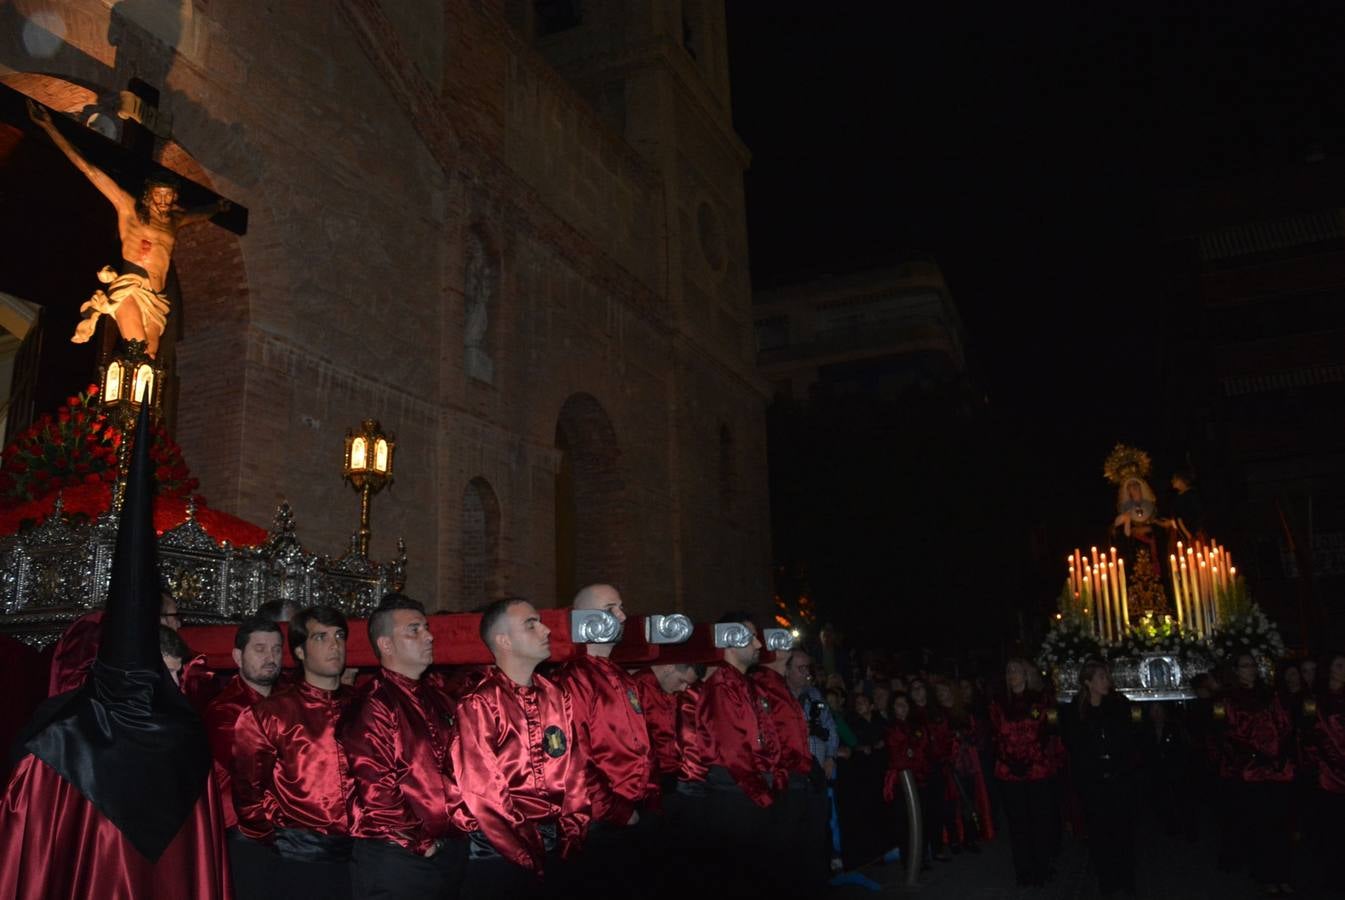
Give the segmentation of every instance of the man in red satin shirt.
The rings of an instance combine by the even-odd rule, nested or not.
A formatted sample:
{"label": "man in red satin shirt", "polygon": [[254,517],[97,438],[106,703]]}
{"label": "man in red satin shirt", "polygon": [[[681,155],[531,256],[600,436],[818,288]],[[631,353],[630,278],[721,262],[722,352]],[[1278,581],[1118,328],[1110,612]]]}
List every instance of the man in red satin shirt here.
{"label": "man in red satin shirt", "polygon": [[636,673],[633,678],[644,713],[654,760],[650,778],[655,790],[665,795],[676,789],[677,776],[681,770],[682,757],[678,734],[678,720],[679,696],[697,681],[696,666],[687,663],[653,665]]}
{"label": "man in red satin shirt", "polygon": [[800,696],[811,683],[811,658],[804,650],[778,651],[772,660],[755,667],[751,674],[754,685],[769,702],[768,712],[780,741],[781,764],[787,775],[786,789],[777,798],[776,815],[781,834],[781,858],[796,867],[795,885],[806,886],[805,894],[819,894],[825,891],[830,845],[828,825],[829,803],[826,787],[827,776],[810,749],[809,725]]}
{"label": "man in red satin shirt", "polygon": [[[615,643],[584,644],[583,654],[564,664],[556,679],[571,697],[581,745],[586,756],[592,816],[580,877],[594,886],[632,894],[641,891],[646,870],[642,858],[658,848],[653,834],[657,819],[640,813],[655,792],[652,774],[654,761],[648,726],[635,679],[610,659]],[[572,604],[575,610],[603,610],[624,624],[626,620],[622,597],[615,587],[607,584],[592,584],[578,591]]]}
{"label": "man in red satin shirt", "polygon": [[269,850],[239,832],[232,791],[233,746],[235,725],[242,712],[269,696],[279,677],[283,658],[283,638],[280,628],[270,620],[252,618],[243,622],[237,630],[232,655],[239,672],[207,706],[202,716],[206,726],[213,760],[212,773],[221,796],[224,824],[229,842],[230,862],[236,893],[241,897],[253,896],[262,885],[253,876],[267,868]]}
{"label": "man in red satin shirt", "polygon": [[703,682],[695,713],[694,742],[700,770],[683,774],[705,785],[699,818],[706,824],[703,838],[711,852],[704,875],[707,889],[719,884],[725,891],[767,891],[773,883],[777,822],[771,808],[787,784],[788,774],[782,761],[780,739],[770,713],[770,699],[761,693],[747,673],[760,657],[761,644],[751,614],[731,611],[720,618],[721,623],[737,622],[746,625],[754,637],[748,647],[723,649],[724,664]]}
{"label": "man in red satin shirt", "polygon": [[535,673],[536,666],[550,658],[549,630],[531,604],[516,597],[493,602],[482,614],[480,635],[496,662],[480,682],[460,698],[451,755],[453,767],[462,795],[471,846],[461,897],[468,899],[566,895],[568,874],[562,862],[583,846],[590,818],[590,792],[585,763],[580,753],[570,697],[557,685]]}
{"label": "man in red satin shirt", "polygon": [[301,611],[291,620],[288,635],[291,652],[302,666],[303,680],[272,695],[241,713],[234,728],[233,789],[240,830],[249,838],[271,845],[276,854],[268,878],[271,896],[293,897],[312,896],[332,900],[350,897],[350,806],[354,787],[348,763],[338,741],[338,727],[352,695],[339,681],[345,666],[347,627],[345,616],[330,606],[314,606]]}
{"label": "man in red satin shirt", "polygon": [[387,594],[368,621],[369,640],[382,667],[353,705],[342,730],[342,741],[355,783],[352,823],[355,897],[388,900],[457,900],[466,858],[466,835],[454,818],[462,806],[450,759],[450,746],[454,728],[454,705],[440,676],[426,671],[433,663],[434,641],[422,603],[399,593]]}

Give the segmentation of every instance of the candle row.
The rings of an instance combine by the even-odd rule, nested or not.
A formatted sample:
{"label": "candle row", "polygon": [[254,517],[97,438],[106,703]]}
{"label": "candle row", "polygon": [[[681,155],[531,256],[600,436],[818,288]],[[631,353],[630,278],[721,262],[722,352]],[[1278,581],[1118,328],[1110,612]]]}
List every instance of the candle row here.
{"label": "candle row", "polygon": [[1200,540],[1191,548],[1178,541],[1176,553],[1170,555],[1171,576],[1178,620],[1185,629],[1205,638],[1211,634],[1221,618],[1219,608],[1221,597],[1226,599],[1236,582],[1237,571],[1226,549],[1213,542],[1208,548]]}
{"label": "candle row", "polygon": [[1084,557],[1078,549],[1067,559],[1069,570],[1069,581],[1075,600],[1081,605],[1086,617],[1093,622],[1096,634],[1103,640],[1116,641],[1130,628],[1128,610],[1128,589],[1124,559],[1118,555],[1114,547],[1100,554],[1097,547],[1091,547],[1089,556]]}

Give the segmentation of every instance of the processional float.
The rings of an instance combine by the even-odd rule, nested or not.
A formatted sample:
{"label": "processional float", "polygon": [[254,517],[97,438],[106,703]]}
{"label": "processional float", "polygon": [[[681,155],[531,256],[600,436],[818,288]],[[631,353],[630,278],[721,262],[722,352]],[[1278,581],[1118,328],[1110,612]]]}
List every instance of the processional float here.
{"label": "processional float", "polygon": [[[1224,659],[1250,652],[1266,675],[1285,649],[1276,629],[1251,598],[1229,550],[1204,532],[1203,522],[1185,521],[1181,515],[1162,516],[1148,479],[1152,467],[1149,455],[1140,450],[1118,444],[1104,463],[1103,473],[1118,489],[1116,513],[1104,544],[1074,549],[1066,558],[1066,576],[1054,616],[1036,661],[1054,681],[1060,699],[1067,700],[1077,691],[1079,670],[1089,658],[1105,659],[1110,665],[1115,686],[1132,700],[1177,700],[1194,698],[1191,680]],[[1177,475],[1178,487],[1190,490],[1187,480]]]}

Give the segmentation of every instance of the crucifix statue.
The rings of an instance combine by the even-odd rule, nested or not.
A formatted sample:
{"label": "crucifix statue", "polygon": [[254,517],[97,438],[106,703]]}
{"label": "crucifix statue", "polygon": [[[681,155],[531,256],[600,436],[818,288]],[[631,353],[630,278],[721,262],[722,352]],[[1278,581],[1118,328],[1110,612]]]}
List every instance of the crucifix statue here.
{"label": "crucifix statue", "polygon": [[148,176],[139,197],[133,196],[106,172],[88,161],[57,128],[45,106],[28,100],[28,108],[31,119],[48,134],[57,147],[116,209],[123,258],[119,271],[105,266],[98,276],[105,286],[80,308],[85,315],[71,340],[82,344],[91,338],[100,315],[112,316],[123,339],[145,341],[148,356],[155,357],[170,309],[166,286],[178,229],[230,210],[230,202],[222,198],[207,207],[186,210],[178,205],[180,182],[165,173]]}

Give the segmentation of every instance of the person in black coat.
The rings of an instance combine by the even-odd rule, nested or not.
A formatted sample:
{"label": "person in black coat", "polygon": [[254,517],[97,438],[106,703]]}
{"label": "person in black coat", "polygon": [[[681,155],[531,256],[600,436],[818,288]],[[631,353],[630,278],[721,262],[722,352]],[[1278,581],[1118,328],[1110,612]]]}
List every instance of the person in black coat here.
{"label": "person in black coat", "polygon": [[1079,675],[1080,687],[1067,737],[1072,775],[1084,806],[1090,855],[1102,896],[1109,897],[1121,893],[1131,897],[1135,892],[1135,809],[1137,744],[1128,701],[1112,692],[1111,676],[1105,662],[1095,660],[1085,663]]}

